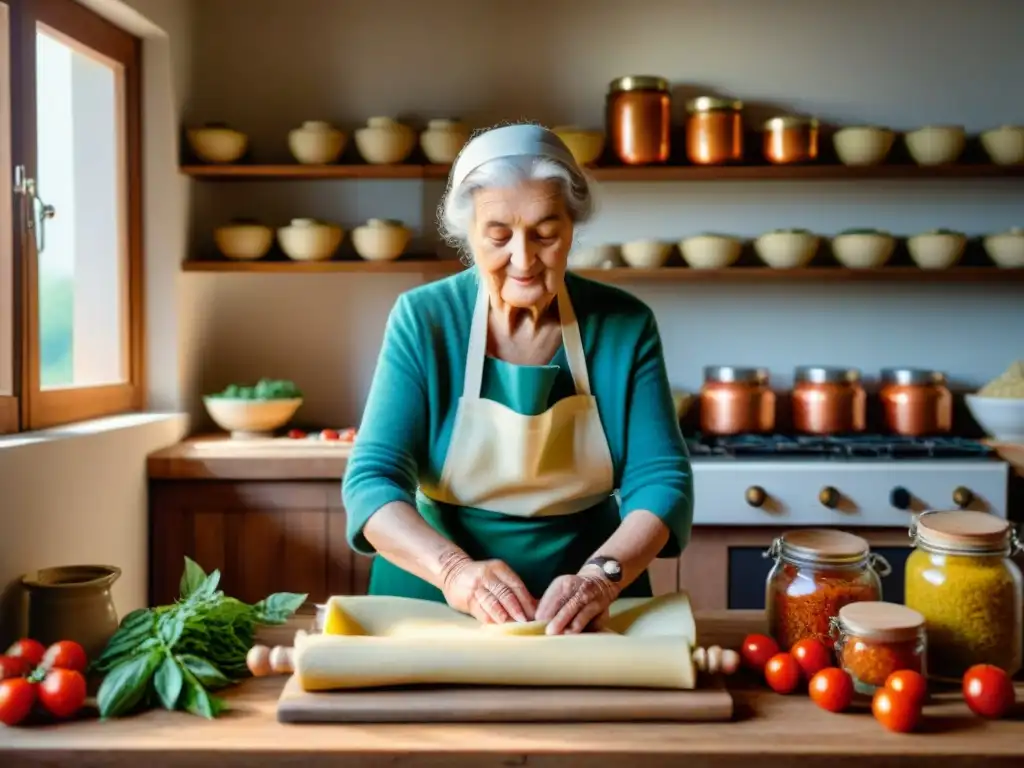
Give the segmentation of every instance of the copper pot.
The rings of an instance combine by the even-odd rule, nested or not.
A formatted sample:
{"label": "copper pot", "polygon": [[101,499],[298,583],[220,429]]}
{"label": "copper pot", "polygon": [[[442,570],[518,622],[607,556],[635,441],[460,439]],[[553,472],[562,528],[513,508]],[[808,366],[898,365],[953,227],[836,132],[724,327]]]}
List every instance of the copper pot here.
{"label": "copper pot", "polygon": [[612,151],[621,162],[627,165],[642,165],[666,163],[670,158],[671,102],[668,82],[663,78],[652,76],[626,76],[612,81],[609,87],[606,106],[607,133]]}
{"label": "copper pot", "polygon": [[691,163],[702,165],[717,165],[733,162],[740,162],[743,158],[743,135],[742,112],[743,105],[741,101],[708,97],[701,97],[691,101],[687,106],[686,141],[687,155]]}
{"label": "copper pot", "polygon": [[944,374],[936,371],[908,368],[888,368],[881,372],[882,385],[879,394],[885,424],[889,431],[900,436],[915,437],[948,433],[952,430],[953,410],[953,399]]}
{"label": "copper pot", "polygon": [[723,366],[711,366],[704,369],[704,382],[701,392],[700,414],[701,430],[706,435],[732,435],[748,433],[770,433],[775,430],[776,394],[770,389],[768,373],[765,369],[758,368]]}
{"label": "copper pot", "polygon": [[818,435],[837,435],[864,431],[866,423],[866,394],[861,382],[860,372],[854,369],[814,366],[801,366],[796,369],[792,394],[793,427],[799,433]]}
{"label": "copper pot", "polygon": [[819,123],[817,119],[794,116],[784,116],[770,119],[764,125],[764,158],[773,164],[791,164],[812,161],[818,157],[819,147]]}

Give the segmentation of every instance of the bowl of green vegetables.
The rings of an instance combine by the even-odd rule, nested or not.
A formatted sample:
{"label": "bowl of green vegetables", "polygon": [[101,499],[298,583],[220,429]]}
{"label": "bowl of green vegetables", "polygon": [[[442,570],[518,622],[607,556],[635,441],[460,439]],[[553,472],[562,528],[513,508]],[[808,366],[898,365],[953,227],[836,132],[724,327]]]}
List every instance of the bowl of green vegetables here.
{"label": "bowl of green vegetables", "polygon": [[218,426],[231,433],[232,439],[248,439],[272,436],[273,432],[289,422],[303,402],[302,393],[292,381],[262,379],[254,385],[230,385],[220,392],[204,396],[203,400],[207,413]]}

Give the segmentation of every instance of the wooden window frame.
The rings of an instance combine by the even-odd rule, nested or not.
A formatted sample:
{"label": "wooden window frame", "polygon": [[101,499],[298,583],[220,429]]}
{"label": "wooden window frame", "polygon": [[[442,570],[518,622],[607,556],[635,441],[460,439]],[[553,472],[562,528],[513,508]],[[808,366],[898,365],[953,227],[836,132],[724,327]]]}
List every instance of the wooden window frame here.
{"label": "wooden window frame", "polygon": [[[25,165],[29,177],[36,178],[37,153],[36,136],[36,25],[43,25],[70,45],[93,51],[123,66],[125,164],[122,173],[124,209],[127,233],[124,249],[125,308],[122,329],[125,382],[113,385],[42,389],[40,383],[38,272],[35,233],[26,227],[30,216],[36,215],[32,202],[24,194],[14,197],[14,241],[17,326],[15,366],[18,399],[14,401],[22,430],[42,429],[95,418],[142,410],[145,406],[143,276],[141,94],[142,41],[73,0],[2,0],[12,11],[11,55],[12,65],[11,87],[14,121],[12,125],[12,166]],[[4,432],[4,401],[0,397],[0,432]]]}

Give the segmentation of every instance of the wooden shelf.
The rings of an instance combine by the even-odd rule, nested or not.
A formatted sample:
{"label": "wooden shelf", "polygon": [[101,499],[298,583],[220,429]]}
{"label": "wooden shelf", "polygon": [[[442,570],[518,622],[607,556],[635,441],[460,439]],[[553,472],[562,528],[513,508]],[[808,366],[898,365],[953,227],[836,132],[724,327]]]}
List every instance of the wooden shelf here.
{"label": "wooden shelf", "polygon": [[[671,166],[590,168],[589,173],[595,180],[619,182],[686,181],[747,181],[913,179],[1024,178],[1024,166],[999,166],[988,164],[962,164],[943,166],[922,166],[899,164],[862,167],[852,167],[834,164],[791,166],[748,165],[744,166]],[[449,166],[408,164],[392,165],[320,165],[274,164],[270,165],[186,165],[181,167],[181,172],[194,178],[209,180],[240,180],[413,179],[447,179]]]}
{"label": "wooden shelf", "polygon": [[[913,267],[889,267],[878,269],[856,270],[839,267],[813,267],[791,270],[777,270],[765,267],[736,267],[719,270],[700,270],[674,266],[657,269],[642,269],[624,268],[574,270],[576,274],[606,282],[742,282],[746,281],[773,282],[890,282],[945,283],[972,282],[1024,282],[1024,269],[1000,269],[993,267],[963,267],[938,271],[928,271]],[[218,260],[184,262],[183,269],[190,272],[289,273],[293,274],[338,272],[379,274],[416,273],[443,276],[456,273],[465,267],[459,262],[454,260],[403,259],[393,262],[367,262],[351,260],[339,260],[319,262],[295,262],[278,260],[245,262]]]}

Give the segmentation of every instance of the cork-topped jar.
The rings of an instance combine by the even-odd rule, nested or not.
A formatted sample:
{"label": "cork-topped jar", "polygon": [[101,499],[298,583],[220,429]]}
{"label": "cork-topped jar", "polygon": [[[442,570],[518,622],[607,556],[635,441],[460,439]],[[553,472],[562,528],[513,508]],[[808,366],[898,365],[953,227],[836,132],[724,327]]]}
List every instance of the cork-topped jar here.
{"label": "cork-topped jar", "polygon": [[843,606],[832,620],[832,635],[835,641],[835,648],[840,665],[850,676],[857,691],[864,694],[871,694],[878,688],[884,686],[889,676],[896,671],[909,670],[924,674],[926,669],[925,654],[927,639],[924,616],[915,610],[899,604],[877,601],[862,601]]}
{"label": "cork-topped jar", "polygon": [[687,106],[686,139],[687,156],[691,163],[702,165],[717,165],[742,161],[744,148],[743,144],[742,101],[710,97],[700,97],[689,102]]}
{"label": "cork-topped jar", "polygon": [[609,86],[606,107],[607,137],[613,152],[620,161],[627,165],[646,165],[666,163],[670,159],[671,141],[671,99],[668,81],[658,76],[625,76],[612,81]]}

